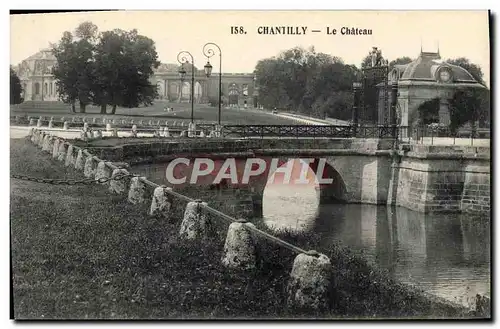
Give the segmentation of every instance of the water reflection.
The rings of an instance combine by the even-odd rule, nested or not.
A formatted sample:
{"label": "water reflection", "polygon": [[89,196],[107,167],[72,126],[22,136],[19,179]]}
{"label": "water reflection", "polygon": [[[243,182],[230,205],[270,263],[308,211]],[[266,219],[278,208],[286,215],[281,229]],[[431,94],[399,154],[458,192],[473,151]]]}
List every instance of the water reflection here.
{"label": "water reflection", "polygon": [[458,302],[466,304],[468,299],[478,294],[490,294],[490,231],[489,218],[483,218],[462,214],[425,214],[398,207],[351,204],[338,204],[320,205],[314,189],[304,188],[302,192],[298,189],[282,188],[276,187],[265,191],[263,203],[264,222],[270,226],[316,233],[325,245],[333,240],[362,252],[372,264],[386,270],[397,279],[408,284],[416,285],[430,293]]}

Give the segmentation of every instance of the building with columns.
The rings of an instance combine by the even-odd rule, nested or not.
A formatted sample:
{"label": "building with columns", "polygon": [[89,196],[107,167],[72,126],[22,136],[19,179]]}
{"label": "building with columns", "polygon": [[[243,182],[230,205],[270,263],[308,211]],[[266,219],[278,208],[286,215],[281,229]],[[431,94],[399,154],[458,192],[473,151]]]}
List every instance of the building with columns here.
{"label": "building with columns", "polygon": [[[20,79],[23,90],[23,97],[25,101],[58,101],[55,77],[50,73],[57,61],[50,49],[42,49],[42,50],[22,61],[15,69]],[[190,102],[191,96],[191,64],[185,64],[184,68],[187,72],[183,82],[179,74],[180,64],[162,63],[155,71],[150,83],[157,85],[158,91],[158,99],[171,102]],[[244,106],[257,106],[258,91],[255,84],[254,74],[250,73],[222,73],[222,99],[224,104]],[[219,74],[213,74],[207,78],[203,69],[195,68],[194,103],[201,103],[218,102]]]}
{"label": "building with columns", "polygon": [[[428,101],[437,98],[439,99],[439,123],[446,125],[450,125],[450,112],[448,100],[452,98],[454,93],[458,90],[475,89],[482,89],[487,88],[481,84],[466,70],[459,66],[450,64],[442,61],[439,52],[423,52],[422,50],[417,59],[408,64],[402,65],[397,65],[389,72],[388,83],[389,89],[395,82],[398,91],[397,96],[397,108],[398,124],[402,126],[411,126],[418,117],[419,107]],[[389,106],[384,111],[390,111]]]}

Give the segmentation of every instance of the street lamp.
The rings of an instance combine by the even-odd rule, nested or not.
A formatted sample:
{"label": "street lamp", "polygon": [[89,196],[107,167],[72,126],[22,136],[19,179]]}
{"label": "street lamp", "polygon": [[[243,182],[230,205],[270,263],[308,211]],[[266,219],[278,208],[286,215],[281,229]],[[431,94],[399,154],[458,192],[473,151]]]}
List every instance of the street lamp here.
{"label": "street lamp", "polygon": [[[195,73],[194,60],[192,54],[186,51],[182,51],[177,55],[177,59],[180,64],[181,64],[181,68],[179,70],[179,74],[181,78],[181,82],[183,83],[185,77],[187,72],[184,68],[184,63],[189,63],[188,56],[190,57],[192,66],[191,89],[191,123],[194,123],[194,71]],[[182,92],[182,83],[181,85],[181,94]]]}
{"label": "street lamp", "polygon": [[220,47],[214,43],[206,43],[203,47],[203,52],[207,59],[207,63],[204,67],[205,73],[207,77],[210,77],[212,70],[212,66],[209,60],[215,53],[214,49],[217,48],[219,52],[219,59],[220,57],[219,66],[219,90],[218,113],[218,125],[221,126],[221,105],[222,99],[221,101],[222,91],[222,67],[221,69],[222,61],[222,55]]}

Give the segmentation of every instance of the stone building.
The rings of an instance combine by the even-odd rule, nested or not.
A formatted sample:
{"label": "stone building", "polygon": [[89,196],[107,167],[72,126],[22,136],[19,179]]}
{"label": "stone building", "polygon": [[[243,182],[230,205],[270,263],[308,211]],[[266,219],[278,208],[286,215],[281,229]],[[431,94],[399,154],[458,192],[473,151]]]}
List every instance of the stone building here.
{"label": "stone building", "polygon": [[[417,59],[410,63],[405,65],[397,65],[389,72],[388,83],[390,89],[393,82],[397,82],[398,90],[397,102],[398,124],[402,126],[411,126],[418,116],[419,107],[425,102],[437,98],[439,99],[439,122],[445,125],[449,125],[450,121],[450,112],[448,100],[452,98],[455,91],[463,89],[471,89],[475,88],[484,89],[485,87],[473,78],[471,74],[462,67],[446,63],[442,61],[439,52],[424,52],[422,50]],[[389,104],[385,111],[390,111]]]}
{"label": "stone building", "polygon": [[[20,79],[23,90],[23,97],[25,101],[58,101],[56,80],[51,73],[52,69],[57,62],[50,49],[43,49],[24,60],[15,68]],[[156,70],[150,82],[158,87],[159,100],[173,102],[190,102],[191,86],[191,64],[185,64],[183,68],[187,71],[184,81],[181,81],[179,73],[180,64],[162,63]],[[255,83],[254,75],[250,73],[223,73],[222,78],[223,104],[257,106],[258,93]],[[203,69],[195,68],[194,103],[206,103],[218,100],[219,77],[216,73],[207,78]]]}

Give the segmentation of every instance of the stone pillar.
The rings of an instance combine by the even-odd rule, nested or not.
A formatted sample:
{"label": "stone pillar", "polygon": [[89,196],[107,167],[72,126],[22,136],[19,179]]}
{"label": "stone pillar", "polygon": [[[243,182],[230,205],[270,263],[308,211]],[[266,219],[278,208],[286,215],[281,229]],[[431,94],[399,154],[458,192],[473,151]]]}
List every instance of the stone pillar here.
{"label": "stone pillar", "polygon": [[48,124],[48,128],[53,128],[53,120],[51,119]]}
{"label": "stone pillar", "polygon": [[53,145],[52,154],[53,158],[57,158],[58,156],[59,148],[59,144],[63,141],[60,141],[60,140],[56,138]]}
{"label": "stone pillar", "polygon": [[40,117],[37,122],[37,127],[41,127],[42,125],[42,118]]}
{"label": "stone pillar", "polygon": [[84,167],[84,173],[85,177],[89,178],[94,176],[95,174],[95,161],[93,157],[94,156],[88,156],[85,162]]}
{"label": "stone pillar", "polygon": [[83,151],[82,149],[79,149],[78,154],[76,158],[75,163],[74,162],[75,169],[79,170],[83,170],[85,165],[85,161]]}
{"label": "stone pillar", "polygon": [[41,148],[43,145],[43,141],[45,136],[49,134],[48,133],[46,134],[45,132],[41,132],[38,137],[37,140],[37,146],[39,146]]}
{"label": "stone pillar", "polygon": [[231,223],[229,226],[225,242],[222,260],[222,264],[226,267],[233,269],[240,269],[247,270],[254,269],[256,265],[256,249],[255,242],[250,231],[249,226],[254,227],[254,225],[241,220],[242,221]]}
{"label": "stone pillar", "polygon": [[353,103],[352,122],[353,136],[356,136],[359,123],[359,114],[361,101],[360,90],[362,86],[363,85],[359,82],[353,82]]}
{"label": "stone pillar", "polygon": [[57,158],[58,161],[65,161],[66,157],[66,152],[67,146],[65,142],[63,141],[59,143],[59,148]]}
{"label": "stone pillar", "polygon": [[193,122],[188,124],[188,137],[192,138],[196,137],[196,124]]}
{"label": "stone pillar", "polygon": [[152,216],[160,216],[169,219],[169,214],[171,207],[171,200],[170,196],[168,192],[172,188],[159,186],[155,189],[153,195],[152,201],[149,213]]}
{"label": "stone pillar", "polygon": [[65,166],[69,166],[74,164],[75,159],[73,153],[73,145],[70,144],[68,147],[65,162]]}
{"label": "stone pillar", "polygon": [[110,123],[107,123],[106,126],[106,131],[108,132],[112,131],[112,128]]}
{"label": "stone pillar", "polygon": [[133,204],[139,204],[144,202],[145,201],[144,196],[146,189],[145,183],[140,180],[140,177],[132,177],[131,182],[131,183],[128,195],[128,201]]}
{"label": "stone pillar", "polygon": [[63,125],[63,129],[66,130],[70,129],[69,128],[69,123],[65,121]]}
{"label": "stone pillar", "polygon": [[35,121],[32,117],[29,121],[29,126],[34,126],[35,125]]}
{"label": "stone pillar", "polygon": [[89,131],[88,123],[84,123],[83,128],[83,130],[85,133]]}
{"label": "stone pillar", "polygon": [[49,139],[52,138],[48,135],[45,135],[43,139],[42,147],[42,151],[48,151],[49,149]]}
{"label": "stone pillar", "polygon": [[328,292],[330,281],[332,266],[328,257],[315,251],[311,251],[306,254],[300,254],[295,258],[287,289],[288,294],[287,303],[290,308],[320,310],[328,308]]}
{"label": "stone pillar", "polygon": [[448,99],[445,98],[445,97],[441,97],[443,98],[440,98],[439,107],[439,123],[448,126],[450,125],[450,112]]}
{"label": "stone pillar", "polygon": [[206,203],[202,203],[201,200],[196,200],[188,203],[185,211],[179,234],[182,239],[189,240],[198,240],[206,237],[207,231],[207,225],[208,217],[205,211],[202,210],[201,204],[207,205]]}
{"label": "stone pillar", "polygon": [[127,175],[130,173],[125,169],[114,169],[111,176],[113,179],[109,181],[109,189],[112,193],[121,194],[125,193],[125,192],[127,188],[127,182],[130,180],[126,177],[122,178],[118,180],[113,180],[118,176]]}
{"label": "stone pillar", "polygon": [[[97,166],[97,167],[95,175],[95,179],[98,180],[102,178],[109,178],[110,176],[110,170],[104,161],[100,161]],[[101,184],[105,185],[109,185],[109,181],[102,183]]]}
{"label": "stone pillar", "polygon": [[54,145],[56,138],[55,138],[51,136],[49,136],[47,145],[46,150],[49,154],[52,154],[54,147]]}

